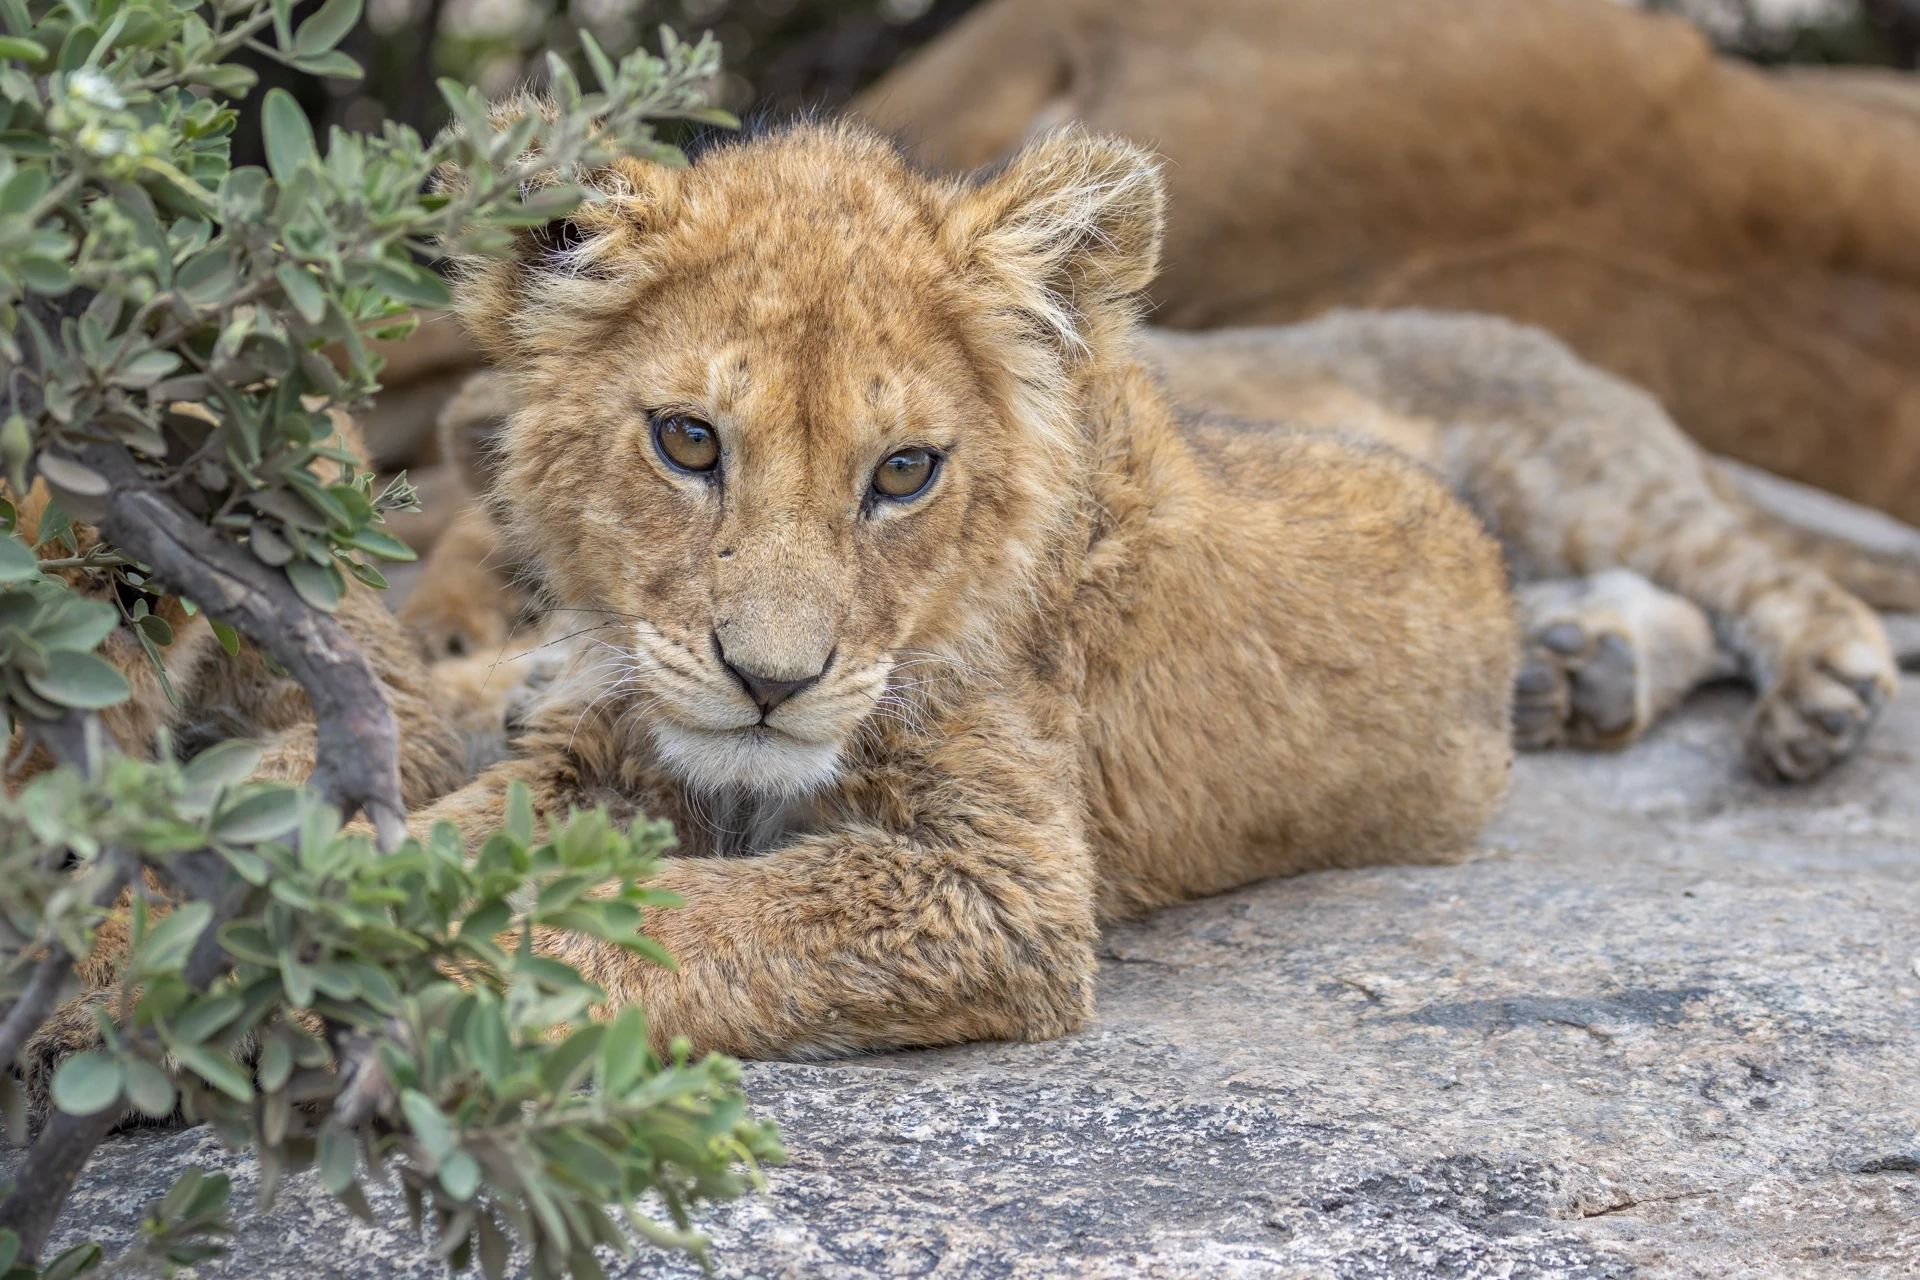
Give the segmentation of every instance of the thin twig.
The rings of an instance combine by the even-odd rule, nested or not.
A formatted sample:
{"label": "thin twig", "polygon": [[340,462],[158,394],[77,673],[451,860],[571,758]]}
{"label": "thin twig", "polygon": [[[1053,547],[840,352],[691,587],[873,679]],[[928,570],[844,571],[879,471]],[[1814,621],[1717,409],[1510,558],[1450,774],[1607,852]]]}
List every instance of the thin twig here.
{"label": "thin twig", "polygon": [[[75,958],[64,944],[52,939],[45,946],[44,954],[26,988],[0,1023],[0,1071],[13,1063],[29,1038],[49,1016]],[[101,911],[110,908],[131,878],[134,862],[126,855],[110,851],[102,856],[112,860],[114,870],[91,898],[92,905]]]}
{"label": "thin twig", "polygon": [[90,551],[81,556],[41,560],[38,567],[43,571],[69,569],[87,569],[135,565],[135,561],[113,552]]}
{"label": "thin twig", "polygon": [[[0,1229],[12,1229],[20,1238],[19,1260],[37,1262],[65,1203],[94,1152],[126,1114],[120,1106],[110,1106],[89,1116],[76,1116],[54,1111],[19,1172],[14,1190],[0,1205]],[[218,941],[220,926],[240,913],[245,904],[244,881],[214,902],[214,910],[182,970],[182,978],[195,990],[203,991],[230,965],[230,958]],[[175,863],[188,879],[202,882],[225,863],[217,853],[205,849],[185,855]],[[150,1027],[131,1034],[122,1028],[130,1047],[150,1043],[154,1033]],[[217,892],[203,892],[201,899],[216,899]]]}

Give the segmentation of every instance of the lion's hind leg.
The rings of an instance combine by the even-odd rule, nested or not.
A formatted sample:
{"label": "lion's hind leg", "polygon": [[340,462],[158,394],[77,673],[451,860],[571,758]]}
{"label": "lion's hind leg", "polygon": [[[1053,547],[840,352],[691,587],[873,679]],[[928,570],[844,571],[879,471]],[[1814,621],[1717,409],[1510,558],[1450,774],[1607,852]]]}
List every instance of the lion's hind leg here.
{"label": "lion's hind leg", "polygon": [[1523,585],[1515,592],[1523,637],[1520,669],[1516,679],[1513,718],[1515,746],[1531,751],[1561,745],[1612,750],[1633,743],[1664,713],[1701,682],[1726,671],[1707,614],[1693,602],[1658,587],[1632,571],[1611,570],[1583,578],[1557,579]]}
{"label": "lion's hind leg", "polygon": [[[1712,620],[1714,634],[1760,697],[1747,731],[1748,755],[1758,773],[1778,781],[1807,781],[1856,752],[1879,712],[1897,691],[1898,671],[1884,628],[1874,611],[1803,555],[1760,533],[1717,487],[1701,452],[1646,392],[1589,365],[1546,334],[1490,318],[1398,313],[1380,317],[1337,317],[1321,322],[1328,344],[1361,350],[1347,374],[1400,412],[1440,422],[1445,470],[1503,541],[1522,581],[1630,570],[1661,589],[1693,603]],[[1645,725],[1640,713],[1624,723],[1612,706],[1623,741]]]}

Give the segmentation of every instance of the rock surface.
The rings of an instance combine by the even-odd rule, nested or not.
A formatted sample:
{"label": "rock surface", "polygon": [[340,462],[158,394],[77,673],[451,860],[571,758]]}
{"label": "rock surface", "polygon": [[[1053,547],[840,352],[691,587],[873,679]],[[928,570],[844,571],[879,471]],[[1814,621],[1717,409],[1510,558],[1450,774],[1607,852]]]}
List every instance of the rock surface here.
{"label": "rock surface", "polygon": [[[1504,817],[1459,865],[1332,872],[1259,885],[1108,932],[1097,1022],[1081,1034],[1050,1044],[986,1044],[817,1065],[759,1064],[747,1070],[752,1097],[781,1123],[794,1156],[763,1196],[707,1215],[720,1276],[1906,1276],[1920,1272],[1920,695],[1894,706],[1862,758],[1812,788],[1772,791],[1747,779],[1737,750],[1744,695],[1708,690],[1639,747],[1617,756],[1550,754],[1522,759]],[[441,1274],[409,1240],[355,1223],[308,1180],[297,1180],[268,1215],[250,1210],[251,1167],[189,1130],[126,1135],[105,1150],[70,1208],[69,1229],[117,1239],[183,1164],[196,1160],[234,1170],[242,1214],[232,1258],[202,1271],[226,1276],[379,1278]],[[696,1276],[693,1265],[646,1253],[614,1274]]]}

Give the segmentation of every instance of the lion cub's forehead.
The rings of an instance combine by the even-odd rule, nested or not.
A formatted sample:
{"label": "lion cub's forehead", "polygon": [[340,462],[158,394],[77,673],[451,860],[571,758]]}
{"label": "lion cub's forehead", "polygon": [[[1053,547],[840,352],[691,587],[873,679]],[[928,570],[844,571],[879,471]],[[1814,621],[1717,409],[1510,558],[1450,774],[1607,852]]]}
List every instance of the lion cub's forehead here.
{"label": "lion cub's forehead", "polygon": [[811,131],[722,149],[681,175],[676,225],[656,260],[655,286],[636,314],[648,344],[673,365],[672,379],[719,413],[750,407],[797,420],[851,419],[881,429],[975,393],[973,369],[957,322],[958,271],[938,242],[941,189],[905,164],[889,147],[864,136]]}
{"label": "lion cub's forehead", "polygon": [[910,169],[890,148],[867,138],[826,131],[811,131],[722,149],[702,159],[682,177],[676,232],[661,264],[669,274],[678,270],[702,272],[721,288],[749,290],[775,313],[824,304],[836,297],[907,303],[953,273],[939,246],[939,220],[945,197],[940,186]]}
{"label": "lion cub's forehead", "polygon": [[799,431],[819,450],[864,452],[875,443],[913,434],[948,444],[961,426],[991,416],[975,349],[964,269],[941,238],[951,187],[915,171],[885,143],[857,132],[811,127],[719,148],[662,180],[658,202],[616,201],[613,207],[632,220],[633,233],[613,235],[608,256],[594,260],[610,288],[581,295],[601,311],[595,361],[583,369],[578,343],[552,344],[541,365],[557,388],[592,383],[601,412],[677,408],[712,417],[732,445],[745,445],[747,436]]}

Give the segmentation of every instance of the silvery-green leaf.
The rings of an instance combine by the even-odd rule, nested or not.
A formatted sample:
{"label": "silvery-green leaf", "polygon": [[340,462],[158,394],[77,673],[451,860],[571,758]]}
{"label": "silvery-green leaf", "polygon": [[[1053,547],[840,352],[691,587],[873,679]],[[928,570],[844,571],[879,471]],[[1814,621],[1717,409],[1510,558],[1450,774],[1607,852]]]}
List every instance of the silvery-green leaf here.
{"label": "silvery-green leaf", "polygon": [[149,973],[172,972],[184,964],[195,942],[211,917],[211,906],[204,902],[191,902],[182,905],[156,923],[141,945],[139,955],[142,970]]}
{"label": "silvery-green leaf", "polygon": [[124,702],[130,695],[130,689],[124,676],[110,664],[89,653],[59,651],[47,654],[45,674],[27,674],[26,683],[40,696],[63,706],[80,709],[100,709]]}
{"label": "silvery-green leaf", "polygon": [[39,577],[38,560],[31,551],[13,537],[0,538],[0,583],[35,580]]}
{"label": "silvery-green leaf", "polygon": [[106,1109],[120,1098],[124,1082],[124,1072],[119,1060],[102,1052],[95,1051],[75,1055],[62,1063],[52,1082],[51,1094],[54,1105],[67,1114],[79,1116],[91,1115]]}
{"label": "silvery-green leaf", "polygon": [[342,584],[331,565],[321,566],[305,559],[296,559],[286,566],[285,571],[295,590],[306,603],[316,609],[330,613],[337,609],[342,597]]}
{"label": "silvery-green leaf", "polygon": [[357,1161],[357,1144],[351,1134],[336,1124],[328,1124],[321,1128],[318,1145],[318,1164],[322,1184],[331,1192],[337,1195],[353,1182]]}
{"label": "silvery-green leaf", "polygon": [[96,518],[105,511],[98,502],[111,488],[106,478],[86,466],[60,455],[44,452],[36,459],[36,468],[68,510],[83,518]]}
{"label": "silvery-green leaf", "polygon": [[[39,164],[18,167],[0,189],[0,214],[22,214],[33,208],[47,192],[50,182],[47,169]],[[0,56],[7,56],[1,50]],[[5,43],[0,37],[0,45]]]}
{"label": "silvery-green leaf", "polygon": [[402,1094],[401,1103],[403,1113],[410,1129],[428,1156],[437,1163],[456,1151],[457,1137],[442,1111],[428,1096],[415,1089],[405,1089]]}
{"label": "silvery-green leaf", "polygon": [[170,351],[152,350],[142,354],[115,371],[111,379],[115,384],[135,389],[143,389],[149,387],[179,367],[182,362],[179,356]]}
{"label": "silvery-green leaf", "polygon": [[163,1070],[142,1058],[130,1057],[124,1061],[125,1084],[128,1100],[144,1114],[153,1119],[164,1119],[172,1114],[175,1108],[176,1094],[171,1081]]}
{"label": "silvery-green leaf", "polygon": [[68,593],[56,598],[55,603],[44,609],[33,629],[33,639],[47,651],[66,650],[88,653],[94,650],[119,623],[119,611],[103,601],[90,600]]}
{"label": "silvery-green leaf", "polygon": [[89,1241],[73,1246],[62,1252],[46,1265],[40,1273],[40,1280],[73,1280],[97,1268],[103,1256],[103,1249],[98,1243]]}
{"label": "silvery-green leaf", "polygon": [[480,1182],[480,1169],[474,1158],[463,1151],[455,1151],[442,1162],[438,1175],[441,1186],[454,1200],[463,1202],[471,1199],[478,1190]]}
{"label": "silvery-green leaf", "polygon": [[251,1077],[232,1058],[202,1045],[173,1037],[163,1026],[162,1034],[179,1063],[224,1093],[238,1101],[249,1101],[253,1095]]}
{"label": "silvery-green leaf", "polygon": [[211,834],[217,839],[238,844],[252,844],[284,836],[298,825],[301,815],[300,793],[291,789],[278,787],[251,795],[217,814],[211,826]]}
{"label": "silvery-green leaf", "polygon": [[340,79],[360,80],[364,75],[364,69],[349,55],[337,49],[318,55],[296,57],[290,64],[296,69],[316,76]]}
{"label": "silvery-green leaf", "polygon": [[270,169],[275,179],[284,184],[290,182],[302,167],[315,161],[317,157],[312,130],[304,112],[289,92],[277,87],[268,91],[262,107],[262,133]]}
{"label": "silvery-green leaf", "polygon": [[313,58],[332,50],[345,36],[359,19],[363,0],[327,0],[314,14],[301,24],[295,35],[292,51],[299,58]]}
{"label": "silvery-green leaf", "polygon": [[317,277],[310,271],[294,263],[282,263],[276,268],[275,275],[285,291],[289,300],[309,323],[318,324],[326,314],[326,293]]}
{"label": "silvery-green leaf", "polygon": [[261,752],[257,745],[244,739],[230,739],[211,746],[197,754],[182,769],[183,780],[190,789],[205,789],[236,784],[250,775],[260,762]]}

